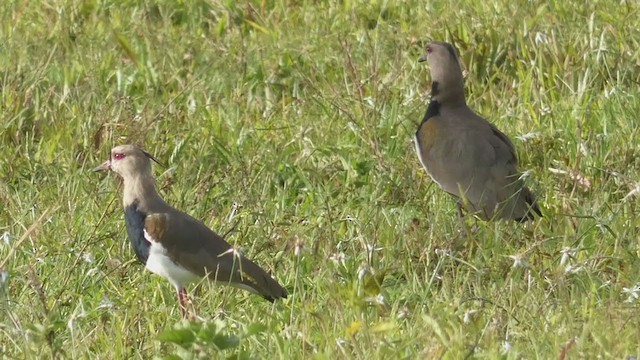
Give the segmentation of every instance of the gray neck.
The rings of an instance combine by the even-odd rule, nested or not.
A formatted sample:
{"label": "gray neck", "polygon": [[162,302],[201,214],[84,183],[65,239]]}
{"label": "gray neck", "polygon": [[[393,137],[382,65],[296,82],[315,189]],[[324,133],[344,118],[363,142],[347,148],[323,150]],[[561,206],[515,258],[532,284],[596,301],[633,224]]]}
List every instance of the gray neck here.
{"label": "gray neck", "polygon": [[137,175],[124,177],[124,185],[123,204],[125,207],[137,200],[143,207],[152,207],[156,204],[164,204],[164,201],[160,197],[155,188],[154,180],[151,176]]}

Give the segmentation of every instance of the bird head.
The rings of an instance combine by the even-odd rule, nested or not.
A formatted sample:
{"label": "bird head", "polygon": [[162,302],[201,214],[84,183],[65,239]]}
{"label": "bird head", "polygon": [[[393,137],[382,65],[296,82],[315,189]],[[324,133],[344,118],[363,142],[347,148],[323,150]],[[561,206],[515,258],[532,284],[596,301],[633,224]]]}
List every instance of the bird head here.
{"label": "bird head", "polygon": [[93,170],[96,171],[113,171],[123,178],[128,178],[151,173],[151,160],[159,163],[155,158],[145,151],[134,145],[121,145],[111,149],[110,158]]}
{"label": "bird head", "polygon": [[440,90],[445,92],[442,97],[446,97],[452,92],[458,95],[459,91],[463,91],[463,77],[460,62],[456,50],[451,44],[444,42],[431,42],[426,46],[424,55],[419,58],[419,62],[427,61],[430,66],[432,83],[437,84],[432,94],[435,98],[439,97],[435,90]]}

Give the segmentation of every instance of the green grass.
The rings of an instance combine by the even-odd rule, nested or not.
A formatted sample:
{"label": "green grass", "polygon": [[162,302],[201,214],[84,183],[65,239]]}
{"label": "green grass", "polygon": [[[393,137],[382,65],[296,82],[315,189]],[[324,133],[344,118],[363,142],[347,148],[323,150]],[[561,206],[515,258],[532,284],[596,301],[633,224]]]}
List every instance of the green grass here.
{"label": "green grass", "polygon": [[[639,305],[624,290],[640,284],[638,196],[629,194],[640,180],[640,148],[637,128],[640,104],[640,4],[636,1],[459,1],[454,4],[443,1],[293,1],[47,1],[6,0],[0,6],[0,231],[11,235],[8,244],[0,241],[0,265],[10,274],[0,293],[0,355],[7,358],[281,358],[285,359],[500,358],[623,358],[640,355]],[[515,140],[523,171],[530,171],[529,183],[543,203],[545,218],[530,225],[476,222],[477,231],[454,252],[452,243],[461,241],[454,202],[434,185],[419,164],[411,140],[426,107],[429,88],[428,67],[417,62],[426,40],[451,40],[459,48],[466,71],[468,103]],[[205,284],[192,293],[202,323],[182,323],[172,286],[136,263],[124,230],[119,180],[90,172],[114,145],[138,143],[167,165],[154,168],[161,193],[167,200],[224,234],[239,222],[227,239],[275,275],[292,294],[288,300],[271,304],[239,290]],[[233,221],[227,220],[234,207],[239,208]]]}

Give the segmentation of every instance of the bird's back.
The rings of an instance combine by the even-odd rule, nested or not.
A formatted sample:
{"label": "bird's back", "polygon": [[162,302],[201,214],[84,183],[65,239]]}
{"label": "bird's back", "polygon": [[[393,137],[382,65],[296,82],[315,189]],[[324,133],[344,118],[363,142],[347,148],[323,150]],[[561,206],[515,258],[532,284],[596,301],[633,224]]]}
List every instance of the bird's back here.
{"label": "bird's back", "polygon": [[[236,250],[227,242],[202,222],[179,210],[172,209],[163,214],[155,214],[155,218],[160,218],[167,223],[166,230],[162,237],[164,246],[168,248],[170,254],[174,254],[173,261],[180,264],[186,268],[202,277],[206,276],[211,280],[242,288],[260,295],[269,300],[287,297],[287,293],[285,289],[259,266]],[[169,248],[180,246],[180,251],[173,251]],[[169,239],[180,239],[177,241],[166,241]]]}
{"label": "bird's back", "polygon": [[460,198],[469,205],[471,211],[486,219],[493,218],[517,219],[528,218],[528,210],[530,206],[537,210],[532,194],[522,183],[517,170],[517,160],[514,148],[510,140],[493,125],[466,106],[449,107],[445,104],[440,106],[439,113],[422,123],[416,134],[416,145],[420,160],[433,180],[444,190]]}

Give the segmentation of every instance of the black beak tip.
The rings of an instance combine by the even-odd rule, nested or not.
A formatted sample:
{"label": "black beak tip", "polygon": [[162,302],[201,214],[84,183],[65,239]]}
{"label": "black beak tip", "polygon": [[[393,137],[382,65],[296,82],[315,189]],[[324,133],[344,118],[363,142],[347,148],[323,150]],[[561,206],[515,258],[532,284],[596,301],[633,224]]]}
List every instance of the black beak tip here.
{"label": "black beak tip", "polygon": [[109,161],[105,161],[105,162],[98,166],[93,169],[93,172],[101,172],[110,170],[110,163]]}

